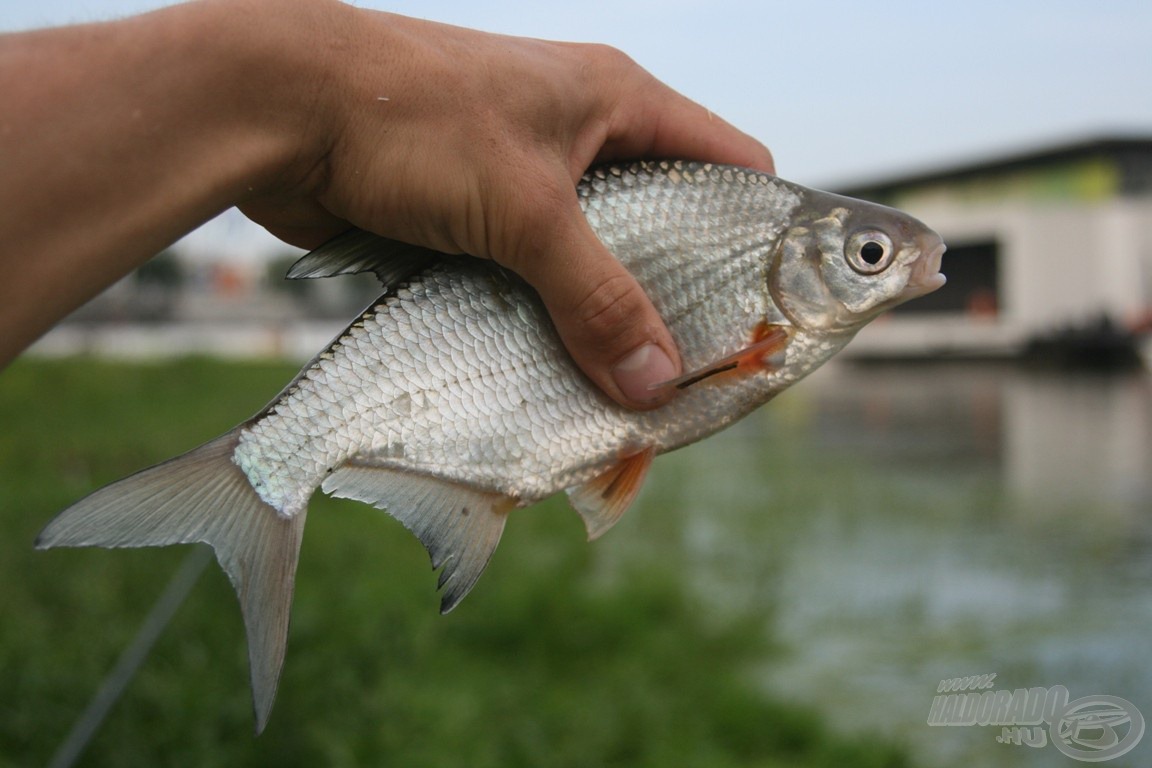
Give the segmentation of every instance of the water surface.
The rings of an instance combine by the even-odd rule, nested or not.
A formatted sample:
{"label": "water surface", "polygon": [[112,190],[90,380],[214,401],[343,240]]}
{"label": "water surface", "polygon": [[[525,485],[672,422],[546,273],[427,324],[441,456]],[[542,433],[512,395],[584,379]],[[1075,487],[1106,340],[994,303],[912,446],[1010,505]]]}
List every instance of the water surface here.
{"label": "water surface", "polygon": [[[758,672],[771,691],[822,711],[836,727],[879,734],[907,743],[919,763],[931,766],[1076,764],[1050,744],[1041,748],[998,743],[999,727],[928,727],[926,720],[941,679],[996,672],[995,689],[1067,686],[1072,699],[1099,693],[1128,699],[1152,721],[1152,380],[1146,374],[1082,375],[974,365],[863,366],[840,363],[823,370],[734,428],[716,438],[659,460],[632,523],[599,542],[620,557],[680,557],[716,611],[760,612],[780,647]],[[1133,751],[1108,765],[1148,764],[1152,757],[1152,734]]]}

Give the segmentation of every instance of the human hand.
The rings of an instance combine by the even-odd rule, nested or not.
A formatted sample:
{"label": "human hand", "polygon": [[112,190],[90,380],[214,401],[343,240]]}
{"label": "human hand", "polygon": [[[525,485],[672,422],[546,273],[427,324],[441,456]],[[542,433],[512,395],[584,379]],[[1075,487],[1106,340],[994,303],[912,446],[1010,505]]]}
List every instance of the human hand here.
{"label": "human hand", "polygon": [[626,56],[610,48],[505,37],[335,4],[305,3],[284,18],[307,30],[314,40],[310,82],[293,83],[298,103],[312,111],[304,146],[316,148],[314,160],[303,154],[295,162],[307,172],[241,205],[245,213],[287,242],[311,248],[352,225],[389,237],[447,252],[490,258],[519,273],[538,290],[572,356],[585,373],[612,398],[635,409],[656,406],[668,395],[651,393],[647,386],[679,375],[679,357],[666,326],[633,277],[608,252],[589,227],[577,203],[575,183],[593,162],[645,157],[687,158],[737,164],[772,172],[774,161],[765,147],[656,80]]}

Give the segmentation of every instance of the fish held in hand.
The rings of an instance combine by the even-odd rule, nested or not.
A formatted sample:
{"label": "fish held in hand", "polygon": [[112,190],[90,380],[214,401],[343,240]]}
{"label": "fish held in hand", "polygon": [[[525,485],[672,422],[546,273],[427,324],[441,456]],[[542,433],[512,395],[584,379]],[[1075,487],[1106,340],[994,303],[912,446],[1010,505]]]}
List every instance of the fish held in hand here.
{"label": "fish held in hand", "polygon": [[385,292],[260,413],[204,446],[100,489],[63,512],[39,535],[38,546],[137,547],[199,542],[210,543],[239,596],[246,629],[258,732],[267,723],[284,657],[296,565],[309,499],[316,489],[383,508],[421,539],[439,573],[443,612],[450,610],[467,594],[487,565],[510,513],[564,490],[594,539],[613,527],[634,499],[655,455],[699,440],[733,423],[814,370],[846,345],[858,330],[883,311],[942,286],[940,238],[919,221],[889,208],[808,189],[750,169],[684,162],[650,162],[593,169],[577,185],[582,208],[594,231],[642,285],[671,330],[683,362],[683,375],[660,385],[676,392],[668,404],[645,413],[626,409],[608,398],[580,372],[566,352],[538,296],[519,277],[490,261],[442,254],[357,231],[344,234],[299,260],[288,277],[311,278],[373,271]]}

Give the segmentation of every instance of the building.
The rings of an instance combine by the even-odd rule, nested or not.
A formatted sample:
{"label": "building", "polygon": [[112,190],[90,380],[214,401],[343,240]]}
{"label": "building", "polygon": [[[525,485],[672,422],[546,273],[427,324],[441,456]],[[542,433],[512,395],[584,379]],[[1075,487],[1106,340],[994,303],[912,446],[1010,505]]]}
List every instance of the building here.
{"label": "building", "polygon": [[1112,329],[1129,338],[1152,319],[1152,138],[1101,138],[840,189],[840,193],[889,205],[916,215],[939,232],[949,247],[942,266],[949,283],[938,292],[898,308],[891,317],[866,328],[848,352],[860,356],[976,355],[1015,356],[1041,340]]}

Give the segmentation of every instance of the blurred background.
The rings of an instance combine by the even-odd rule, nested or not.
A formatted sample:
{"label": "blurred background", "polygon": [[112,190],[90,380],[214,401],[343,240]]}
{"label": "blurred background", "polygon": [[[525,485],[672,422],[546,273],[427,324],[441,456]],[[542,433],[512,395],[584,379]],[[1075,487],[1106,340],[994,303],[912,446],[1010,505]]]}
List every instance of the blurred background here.
{"label": "blurred background", "polygon": [[[1119,695],[1152,718],[1148,631],[1152,624],[1152,154],[1152,6],[1145,2],[881,3],[678,2],[470,3],[429,0],[362,5],[503,33],[614,44],[671,85],[768,144],[784,178],[905,208],[944,235],[946,287],[872,325],[834,362],[729,432],[658,461],[637,506],[606,539],[586,546],[578,521],[557,502],[518,516],[477,591],[454,614],[440,619],[420,545],[373,510],[317,499],[304,548],[285,681],[267,735],[251,741],[239,614],[220,574],[205,576],[88,750],[89,764],[351,764],[365,762],[490,765],[1053,765],[1056,748],[997,743],[999,727],[929,727],[927,716],[941,679],[996,672],[996,689],[1066,686],[1072,696]],[[30,552],[31,539],[53,514],[94,487],[191,447],[252,414],[374,296],[371,280],[284,282],[279,277],[299,254],[231,211],[186,237],[60,325],[0,377],[0,692],[0,765],[43,763],[55,750],[179,563],[183,552]],[[113,18],[164,4],[131,0],[0,3],[0,31]],[[1114,765],[1152,761],[1152,736]]]}

